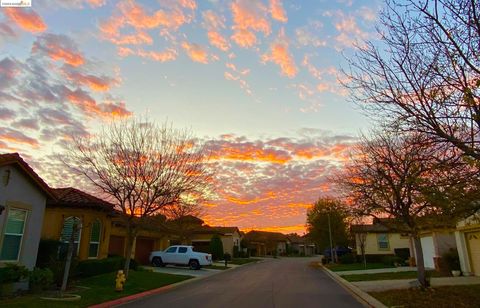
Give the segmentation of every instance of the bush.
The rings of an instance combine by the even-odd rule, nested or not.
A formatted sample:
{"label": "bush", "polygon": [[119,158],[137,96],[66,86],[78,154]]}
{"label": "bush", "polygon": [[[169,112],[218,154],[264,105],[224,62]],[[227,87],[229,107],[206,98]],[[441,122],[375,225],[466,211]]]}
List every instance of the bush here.
{"label": "bush", "polygon": [[448,267],[450,271],[455,270],[460,270],[460,262],[457,250],[452,248],[450,248],[450,250],[442,256],[445,263]]}
{"label": "bush", "polygon": [[29,279],[30,289],[35,292],[45,290],[50,288],[53,282],[54,275],[52,271],[51,270],[47,268],[43,269],[39,268],[35,268],[29,275]]}
{"label": "bush", "polygon": [[7,263],[4,268],[0,268],[0,284],[4,284],[17,282],[28,277],[28,273],[29,273],[28,269],[24,266],[19,266],[21,265]]}
{"label": "bush", "polygon": [[217,235],[213,235],[210,242],[209,247],[210,252],[212,255],[213,260],[218,260],[222,258],[223,256],[223,244],[220,237]]}
{"label": "bush", "polygon": [[393,266],[397,264],[403,263],[401,262],[403,261],[400,257],[394,256],[386,256],[382,258],[382,262],[384,265]]}
{"label": "bush", "polygon": [[48,267],[51,262],[58,259],[59,248],[61,244],[61,242],[56,240],[45,239],[41,239],[40,241],[38,250],[36,266],[40,268],[43,268]]}
{"label": "bush", "polygon": [[350,253],[343,255],[339,257],[339,260],[341,264],[352,264],[356,262],[356,258],[354,254]]}
{"label": "bush", "polygon": [[408,260],[410,257],[410,249],[408,248],[397,248],[395,249],[394,250],[395,256],[396,256],[402,259],[402,262],[408,261]]}
{"label": "bush", "polygon": [[[129,265],[129,269],[136,270],[138,270],[139,266],[138,260],[137,262],[135,259],[130,259]],[[120,269],[123,268],[125,260],[125,258],[121,258],[123,259],[122,265]]]}
{"label": "bush", "polygon": [[229,253],[225,253],[223,257],[224,260],[227,261],[231,261],[232,257]]}
{"label": "bush", "polygon": [[[110,258],[80,261],[78,264],[77,269],[78,272],[81,277],[88,277],[106,273],[114,272],[123,268],[125,260],[123,257],[110,257]],[[138,265],[133,259],[130,264],[133,265],[132,269],[136,268]]]}
{"label": "bush", "polygon": [[365,256],[367,264],[368,263],[383,263],[384,258],[387,257],[393,257],[394,255],[376,254],[366,254]]}

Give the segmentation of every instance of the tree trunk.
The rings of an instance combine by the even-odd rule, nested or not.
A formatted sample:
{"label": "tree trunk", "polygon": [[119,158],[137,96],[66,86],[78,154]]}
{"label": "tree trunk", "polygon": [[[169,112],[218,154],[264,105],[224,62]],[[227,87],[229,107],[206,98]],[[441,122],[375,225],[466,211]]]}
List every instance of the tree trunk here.
{"label": "tree trunk", "polygon": [[133,227],[131,226],[130,222],[127,222],[127,243],[124,268],[124,273],[126,278],[128,278],[130,263],[133,247],[135,240],[135,231]]}
{"label": "tree trunk", "polygon": [[67,287],[69,275],[73,253],[75,236],[78,230],[78,227],[76,222],[74,222],[72,228],[72,232],[69,240],[67,252],[66,261],[64,271],[61,288],[60,291],[61,297],[65,291]]}
{"label": "tree trunk", "polygon": [[423,253],[420,237],[416,234],[412,236],[414,241],[415,253],[417,269],[418,274],[417,278],[419,283],[422,288],[424,288],[428,287],[428,283],[426,277],[426,273],[424,264]]}

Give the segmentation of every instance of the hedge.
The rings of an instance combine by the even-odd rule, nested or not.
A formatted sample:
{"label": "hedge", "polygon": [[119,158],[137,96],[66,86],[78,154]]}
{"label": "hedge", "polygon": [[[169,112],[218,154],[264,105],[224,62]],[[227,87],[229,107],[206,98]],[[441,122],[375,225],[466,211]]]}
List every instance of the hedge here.
{"label": "hedge", "polygon": [[93,260],[88,260],[80,261],[77,266],[76,270],[78,271],[79,276],[84,277],[88,277],[106,273],[114,272],[123,268],[125,260],[123,257],[111,257],[107,258],[98,260],[97,259]]}

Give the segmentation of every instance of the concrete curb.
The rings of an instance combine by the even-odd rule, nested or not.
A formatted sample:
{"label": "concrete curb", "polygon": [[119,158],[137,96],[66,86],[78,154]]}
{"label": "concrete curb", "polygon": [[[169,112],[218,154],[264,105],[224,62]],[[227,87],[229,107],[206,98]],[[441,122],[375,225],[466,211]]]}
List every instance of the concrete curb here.
{"label": "concrete curb", "polygon": [[385,305],[367,293],[358,288],[332,271],[323,266],[322,265],[322,269],[333,279],[339,284],[352,294],[363,304],[369,307],[380,308],[388,308]]}
{"label": "concrete curb", "polygon": [[151,296],[162,293],[193,282],[200,280],[205,279],[222,274],[222,273],[229,272],[236,269],[241,268],[248,265],[261,263],[266,261],[262,260],[252,262],[241,265],[224,270],[216,270],[219,272],[205,277],[196,277],[189,279],[176,283],[164,286],[159,288],[146,291],[130,295],[95,305],[89,306],[89,308],[105,308],[117,306],[135,301],[141,298]]}

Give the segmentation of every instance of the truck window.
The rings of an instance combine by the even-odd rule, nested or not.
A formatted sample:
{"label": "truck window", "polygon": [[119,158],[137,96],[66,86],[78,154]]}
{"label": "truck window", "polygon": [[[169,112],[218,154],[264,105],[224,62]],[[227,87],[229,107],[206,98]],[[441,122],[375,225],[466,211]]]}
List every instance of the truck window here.
{"label": "truck window", "polygon": [[177,247],[169,247],[166,252],[167,253],[175,253],[177,249]]}
{"label": "truck window", "polygon": [[186,253],[187,251],[187,247],[179,247],[178,252],[179,253]]}

